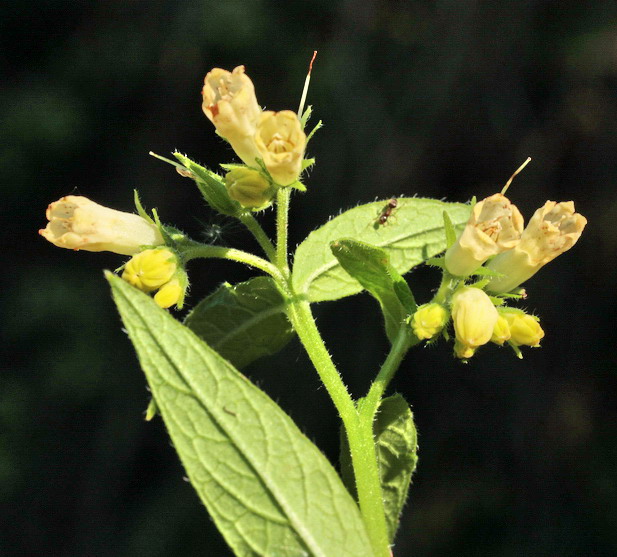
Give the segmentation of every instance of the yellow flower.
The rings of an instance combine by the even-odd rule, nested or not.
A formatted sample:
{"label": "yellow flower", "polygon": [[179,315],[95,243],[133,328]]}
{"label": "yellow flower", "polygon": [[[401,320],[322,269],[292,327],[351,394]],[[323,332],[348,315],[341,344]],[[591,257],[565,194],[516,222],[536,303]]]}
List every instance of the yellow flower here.
{"label": "yellow flower", "polygon": [[508,321],[498,310],[498,318],[495,325],[491,338],[491,342],[495,343],[501,346],[502,345],[511,338],[511,333]]}
{"label": "yellow flower", "polygon": [[158,292],[154,296],[154,300],[161,308],[166,309],[179,303],[182,299],[184,295],[184,289],[177,278],[171,280],[161,287]]}
{"label": "yellow flower", "polygon": [[524,223],[523,217],[517,208],[503,194],[495,194],[479,202],[474,206],[468,222],[463,232],[456,242],[446,251],[445,262],[446,269],[455,276],[468,276],[478,269],[487,259],[513,247],[517,244],[520,238]]}
{"label": "yellow flower", "polygon": [[505,311],[501,314],[507,319],[511,335],[510,342],[516,346],[523,346],[539,347],[540,340],[546,335],[541,327],[537,318],[527,314],[522,311],[511,310]]}
{"label": "yellow flower", "polygon": [[302,129],[300,121],[295,113],[288,110],[278,112],[266,111],[262,113],[255,137],[255,142],[260,155],[267,169],[276,183],[282,186],[286,186],[296,181],[301,171],[303,156],[306,144],[306,136]]}
{"label": "yellow flower", "polygon": [[257,209],[263,208],[268,205],[272,198],[275,188],[272,188],[269,182],[264,178],[260,172],[249,168],[241,167],[233,169],[226,174],[225,179],[225,183],[230,197],[240,203],[244,208]]}
{"label": "yellow flower", "polygon": [[169,249],[154,249],[144,251],[134,256],[125,266],[123,271],[122,278],[134,286],[145,292],[151,292],[161,287],[169,281],[176,272],[177,266],[177,258]]}
{"label": "yellow flower", "polygon": [[215,126],[218,133],[227,140],[243,162],[250,166],[256,166],[255,158],[259,156],[255,144],[254,137],[260,115],[262,111],[257,101],[253,83],[245,73],[244,66],[238,66],[231,72],[216,67],[206,75],[202,92],[202,108],[205,114]]}
{"label": "yellow flower", "polygon": [[412,330],[418,339],[430,339],[439,333],[443,328],[447,322],[448,318],[448,313],[444,307],[437,303],[431,303],[420,306],[413,316],[411,323]]}
{"label": "yellow flower", "polygon": [[477,288],[471,287],[463,287],[454,294],[452,302],[452,317],[456,336],[455,351],[457,357],[465,359],[472,357],[476,349],[490,341],[498,318],[497,310],[485,292]]}
{"label": "yellow flower", "polygon": [[487,286],[487,290],[497,293],[508,292],[515,288],[530,278],[543,266],[562,253],[570,249],[578,240],[587,222],[583,216],[575,212],[573,201],[557,203],[552,201],[547,201],[545,205],[536,211],[523,233],[519,244],[513,249],[499,255],[489,262],[487,267],[505,276],[494,278]]}
{"label": "yellow flower", "polygon": [[131,255],[136,253],[144,246],[164,244],[163,239],[157,227],[138,215],[114,210],[100,205],[82,196],[66,196],[50,204],[46,212],[49,222],[45,229],[38,230],[41,235],[56,246],[74,250],[99,251],[108,251],[124,255]]}

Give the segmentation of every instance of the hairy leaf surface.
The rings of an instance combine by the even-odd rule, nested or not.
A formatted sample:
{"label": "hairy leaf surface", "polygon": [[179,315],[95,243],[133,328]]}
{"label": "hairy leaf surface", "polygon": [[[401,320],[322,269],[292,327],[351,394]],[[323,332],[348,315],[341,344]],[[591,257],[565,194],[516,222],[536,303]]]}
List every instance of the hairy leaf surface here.
{"label": "hairy leaf surface", "polygon": [[115,300],[170,436],[192,483],[226,540],[238,556],[270,556],[275,557],[326,556],[371,557],[370,544],[357,507],[326,458],[298,429],[280,407],[188,329],[155,304],[151,298],[115,276],[108,276]]}
{"label": "hairy leaf surface", "polygon": [[447,212],[456,230],[461,230],[468,218],[470,211],[469,205],[419,198],[398,198],[397,205],[383,225],[378,221],[388,202],[380,201],[358,206],[341,214],[310,234],[298,247],[295,254],[293,273],[293,284],[297,293],[306,295],[311,302],[334,300],[361,292],[362,286],[342,269],[328,246],[334,241],[349,237],[383,248],[389,255],[392,266],[402,274],[445,249],[446,243],[443,212]]}
{"label": "hairy leaf surface", "polygon": [[257,277],[236,285],[224,284],[196,305],[186,318],[184,324],[192,330],[212,348],[237,368],[242,368],[259,358],[276,353],[286,345],[293,336],[293,330],[285,314],[285,300],[272,279],[268,277]]}

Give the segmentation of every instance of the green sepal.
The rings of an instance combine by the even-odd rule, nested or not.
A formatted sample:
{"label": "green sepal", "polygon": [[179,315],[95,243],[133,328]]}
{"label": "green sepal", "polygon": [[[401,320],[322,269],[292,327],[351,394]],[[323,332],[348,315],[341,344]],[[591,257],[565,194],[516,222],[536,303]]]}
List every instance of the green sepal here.
{"label": "green sepal", "polygon": [[154,224],[152,217],[148,215],[143,206],[140,199],[137,189],[134,189],[134,201],[136,209],[138,214],[149,223]]}
{"label": "green sepal", "polygon": [[302,192],[306,192],[307,190],[306,186],[301,182],[297,179],[296,181],[284,187],[287,187],[295,189]]}
{"label": "green sepal", "polygon": [[[407,498],[412,475],[417,465],[417,433],[409,405],[399,393],[382,400],[373,426],[374,435],[385,511],[390,543],[393,542],[399,523],[401,512]],[[343,482],[352,495],[357,499],[357,494],[348,444],[344,429],[341,428],[340,470]]]}
{"label": "green sepal", "polygon": [[457,234],[451,219],[447,211],[443,211],[443,215],[444,227],[446,238],[446,249],[450,248],[456,241]]}
{"label": "green sepal", "polygon": [[242,206],[236,201],[230,198],[225,185],[223,178],[214,172],[199,165],[184,155],[178,152],[172,153],[176,159],[181,162],[184,168],[188,170],[194,175],[194,179],[197,186],[208,205],[220,213],[230,216],[236,217],[242,213]]}
{"label": "green sepal", "polygon": [[315,133],[323,127],[323,122],[324,121],[320,120],[318,122],[312,130],[308,135],[306,139],[306,143],[308,146],[309,141],[311,140]]}
{"label": "green sepal", "polygon": [[366,530],[357,507],[329,462],[276,403],[193,333],[156,305],[151,298],[117,277],[107,273],[114,299],[174,446],[193,486],[236,556],[306,556],[369,557],[373,555]]}
{"label": "green sepal", "polygon": [[309,159],[303,159],[301,169],[301,171],[303,171],[315,164],[315,158],[311,158]]}
{"label": "green sepal", "polygon": [[[342,239],[330,244],[332,252],[346,272],[352,277],[378,301],[384,317],[386,333],[390,341],[394,341],[401,326],[405,326],[404,320],[410,312],[415,310],[415,302],[412,293],[402,277],[390,264],[388,254],[382,249],[369,244],[351,239]],[[414,309],[408,311],[407,306]]]}
{"label": "green sepal", "polygon": [[445,258],[443,257],[435,257],[428,259],[425,263],[426,265],[439,268],[441,269],[445,269]]}
{"label": "green sepal", "polygon": [[482,266],[472,273],[471,272],[471,276],[481,276],[494,278],[503,277],[504,275],[487,267]]}
{"label": "green sepal", "polygon": [[305,128],[307,123],[311,116],[313,110],[312,105],[308,105],[305,110],[300,119],[300,122],[303,130]]}
{"label": "green sepal", "polygon": [[293,338],[293,330],[286,316],[286,300],[270,277],[257,277],[235,285],[225,283],[195,306],[185,319],[184,324],[192,330],[210,346],[237,368],[241,369],[259,358],[277,353]]}

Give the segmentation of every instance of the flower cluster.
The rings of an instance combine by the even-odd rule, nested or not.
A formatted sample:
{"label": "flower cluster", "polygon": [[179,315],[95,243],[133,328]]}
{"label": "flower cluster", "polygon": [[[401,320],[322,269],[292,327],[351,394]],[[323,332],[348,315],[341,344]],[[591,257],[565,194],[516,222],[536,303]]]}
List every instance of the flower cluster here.
{"label": "flower cluster", "polygon": [[[231,72],[216,67],[206,75],[202,92],[203,101],[202,108],[205,114],[214,125],[218,134],[228,142],[242,161],[255,172],[252,176],[245,173],[241,178],[247,185],[238,185],[238,175],[226,176],[230,195],[245,207],[253,209],[267,205],[277,187],[289,186],[297,181],[302,169],[303,158],[307,139],[297,114],[287,109],[279,112],[262,111],[257,101],[253,84],[249,77],[245,74],[244,66],[238,66]],[[266,169],[270,182],[260,178],[258,170]]]}
{"label": "flower cluster", "polygon": [[[491,342],[501,345],[508,343],[520,357],[520,346],[537,347],[544,335],[538,318],[519,309],[505,306],[506,297],[521,298],[522,294],[513,291],[538,272],[540,268],[572,247],[578,240],[587,222],[585,217],[575,212],[573,201],[557,203],[550,201],[536,211],[526,228],[521,213],[503,194],[495,194],[475,204],[465,228],[454,244],[450,246],[443,259],[444,285],[432,303],[420,306],[409,322],[418,340],[432,340],[443,331],[447,334],[446,325],[452,320],[455,336],[454,353],[461,359],[471,358],[480,346]],[[489,275],[485,280],[466,282],[475,275]]]}

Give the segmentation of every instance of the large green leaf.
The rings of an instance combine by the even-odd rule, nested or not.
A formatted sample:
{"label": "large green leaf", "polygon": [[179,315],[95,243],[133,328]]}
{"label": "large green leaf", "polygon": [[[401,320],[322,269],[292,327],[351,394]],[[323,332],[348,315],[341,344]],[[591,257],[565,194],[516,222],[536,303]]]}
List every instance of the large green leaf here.
{"label": "large green leaf", "polygon": [[[407,498],[412,475],[417,463],[417,434],[413,419],[413,415],[408,404],[399,393],[382,400],[373,427],[382,489],[390,542],[394,540],[402,509]],[[345,484],[352,495],[356,496],[352,465],[346,437],[342,429],[341,434],[341,449],[340,458],[341,474]]]}
{"label": "large green leaf", "polygon": [[[390,264],[388,254],[381,248],[351,239],[341,239],[332,243],[331,248],[334,255],[342,267],[349,275],[357,280],[363,288],[376,298],[384,316],[386,332],[389,339],[393,341],[401,326],[405,326],[404,319],[416,309],[413,296],[406,282]],[[400,293],[402,300],[398,298]]]}
{"label": "large green leaf", "polygon": [[470,206],[458,203],[447,203],[436,200],[419,198],[399,198],[397,206],[384,224],[380,224],[379,217],[387,204],[383,200],[359,206],[345,212],[311,233],[299,246],[294,256],[293,283],[296,293],[307,295],[310,301],[315,302],[337,299],[358,293],[363,287],[343,270],[329,248],[330,243],[339,239],[349,237],[383,248],[389,254],[391,263],[399,273],[404,274],[416,265],[444,250],[446,246],[443,215],[445,210],[458,231],[468,220]]}
{"label": "large green leaf", "polygon": [[114,298],[171,438],[192,483],[226,540],[238,556],[328,556],[371,557],[370,544],[357,507],[326,458],[298,429],[293,422],[272,400],[189,330],[156,305],[151,298],[115,276],[109,276]]}
{"label": "large green leaf", "polygon": [[210,346],[237,368],[242,368],[258,358],[276,353],[287,344],[293,335],[293,329],[285,314],[285,300],[272,279],[268,277],[258,277],[236,285],[224,284],[200,302],[187,316],[184,323]]}

